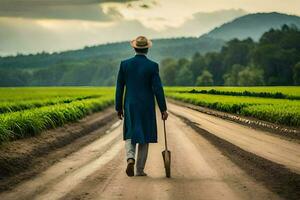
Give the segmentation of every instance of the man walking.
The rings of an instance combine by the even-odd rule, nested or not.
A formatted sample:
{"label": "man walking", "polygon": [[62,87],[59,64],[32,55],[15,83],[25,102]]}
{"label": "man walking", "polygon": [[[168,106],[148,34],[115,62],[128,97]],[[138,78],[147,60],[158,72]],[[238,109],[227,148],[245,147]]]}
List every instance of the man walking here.
{"label": "man walking", "polygon": [[[145,164],[147,159],[149,143],[157,143],[157,129],[155,109],[155,96],[162,115],[162,119],[165,120],[168,118],[167,108],[163,89],[159,73],[158,64],[152,61],[146,57],[148,50],[152,45],[152,42],[143,36],[139,36],[134,40],[130,42],[136,53],[134,57],[121,62],[117,80],[115,102],[115,108],[120,119],[122,119],[124,115],[123,138],[125,141],[125,145],[127,161],[127,165],[126,172],[128,176],[134,176],[134,171],[136,148],[136,144],[138,144],[138,151],[136,167],[136,176],[148,176],[144,171]],[[123,94],[125,89],[124,109],[123,106]]]}

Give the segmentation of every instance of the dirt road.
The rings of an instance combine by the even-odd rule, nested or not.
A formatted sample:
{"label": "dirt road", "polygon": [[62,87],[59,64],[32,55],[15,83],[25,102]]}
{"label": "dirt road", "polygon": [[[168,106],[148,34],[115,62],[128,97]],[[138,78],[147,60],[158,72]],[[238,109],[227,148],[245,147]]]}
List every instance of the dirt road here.
{"label": "dirt road", "polygon": [[[186,124],[179,115],[187,119],[202,130],[207,131],[206,134],[211,134],[239,148],[243,151],[252,153],[264,160],[269,160],[271,164],[283,166],[287,170],[294,174],[297,178],[300,171],[300,147],[298,143],[286,140],[264,132],[248,128],[244,126],[172,104],[169,104],[169,108],[172,113],[167,122],[167,126],[170,148],[172,152],[172,179],[165,178],[161,152],[163,148],[162,126],[160,119],[158,124],[159,134],[159,143],[150,145],[150,151],[145,171],[148,173],[149,177],[127,177],[124,171],[126,166],[125,159],[124,144],[121,137],[122,123],[118,122],[102,137],[53,165],[42,173],[25,182],[20,184],[12,190],[0,194],[0,200],[29,199],[45,200],[66,199],[141,199],[145,200],[150,199],[217,199],[244,199],[283,199],[288,197],[279,193],[263,179],[259,179],[260,172],[253,175],[243,167],[241,161],[236,161],[226,154],[211,141],[201,134],[194,128]],[[297,193],[290,198],[296,198]],[[230,155],[234,157],[234,153]]]}

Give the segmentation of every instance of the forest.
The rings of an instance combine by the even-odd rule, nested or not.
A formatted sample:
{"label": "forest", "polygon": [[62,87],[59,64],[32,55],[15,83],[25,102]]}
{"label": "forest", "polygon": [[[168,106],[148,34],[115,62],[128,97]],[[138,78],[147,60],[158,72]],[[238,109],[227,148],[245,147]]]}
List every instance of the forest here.
{"label": "forest", "polygon": [[272,29],[262,35],[257,43],[250,38],[243,40],[234,39],[227,42],[222,48],[220,52],[210,52],[203,55],[199,53],[195,53],[191,59],[183,58],[178,59],[172,58],[165,59],[161,63],[161,74],[165,85],[171,86],[175,85],[182,86],[210,86],[214,85],[239,86],[282,85],[300,85],[300,30],[295,26],[289,26],[285,25],[280,29]]}

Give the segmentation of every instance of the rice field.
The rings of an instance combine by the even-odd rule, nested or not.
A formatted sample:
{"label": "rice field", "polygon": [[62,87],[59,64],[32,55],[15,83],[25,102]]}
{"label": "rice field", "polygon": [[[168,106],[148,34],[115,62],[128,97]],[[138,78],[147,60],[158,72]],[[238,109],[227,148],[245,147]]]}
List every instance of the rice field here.
{"label": "rice field", "polygon": [[60,88],[50,87],[48,88],[1,88],[0,105],[0,143],[36,135],[45,130],[61,126],[67,123],[76,121],[92,113],[103,110],[105,108],[113,104],[114,100],[114,92],[113,88],[79,87],[64,87]]}
{"label": "rice field", "polygon": [[[16,88],[0,88],[0,143],[37,135],[46,130],[61,126],[67,123],[76,121],[92,113],[100,111],[114,103],[114,87],[18,87]],[[300,127],[300,87],[165,87],[165,92],[167,97],[186,102],[196,105],[226,112],[248,116],[278,124],[296,127]]]}
{"label": "rice field", "polygon": [[244,91],[257,92],[264,92],[273,93],[280,92],[284,94],[296,96],[300,96],[300,86],[265,86],[245,87],[239,87],[219,86],[214,86],[200,87],[196,86],[198,87],[165,87],[166,90],[170,91],[177,91],[181,90],[185,91],[194,89],[199,90],[209,90],[214,89],[220,91],[235,91],[240,92]]}
{"label": "rice field", "polygon": [[298,127],[300,127],[300,87],[168,87],[166,90],[166,95],[171,98],[196,105],[226,112],[248,116],[267,121],[283,125]]}

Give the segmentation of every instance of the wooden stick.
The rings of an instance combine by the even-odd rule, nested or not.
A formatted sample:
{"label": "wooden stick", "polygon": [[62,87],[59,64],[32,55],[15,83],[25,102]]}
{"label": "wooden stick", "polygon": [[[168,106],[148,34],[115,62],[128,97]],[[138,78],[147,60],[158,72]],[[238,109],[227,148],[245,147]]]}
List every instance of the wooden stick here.
{"label": "wooden stick", "polygon": [[165,120],[163,120],[164,130],[165,144],[165,149],[168,150],[167,143],[166,131]]}

